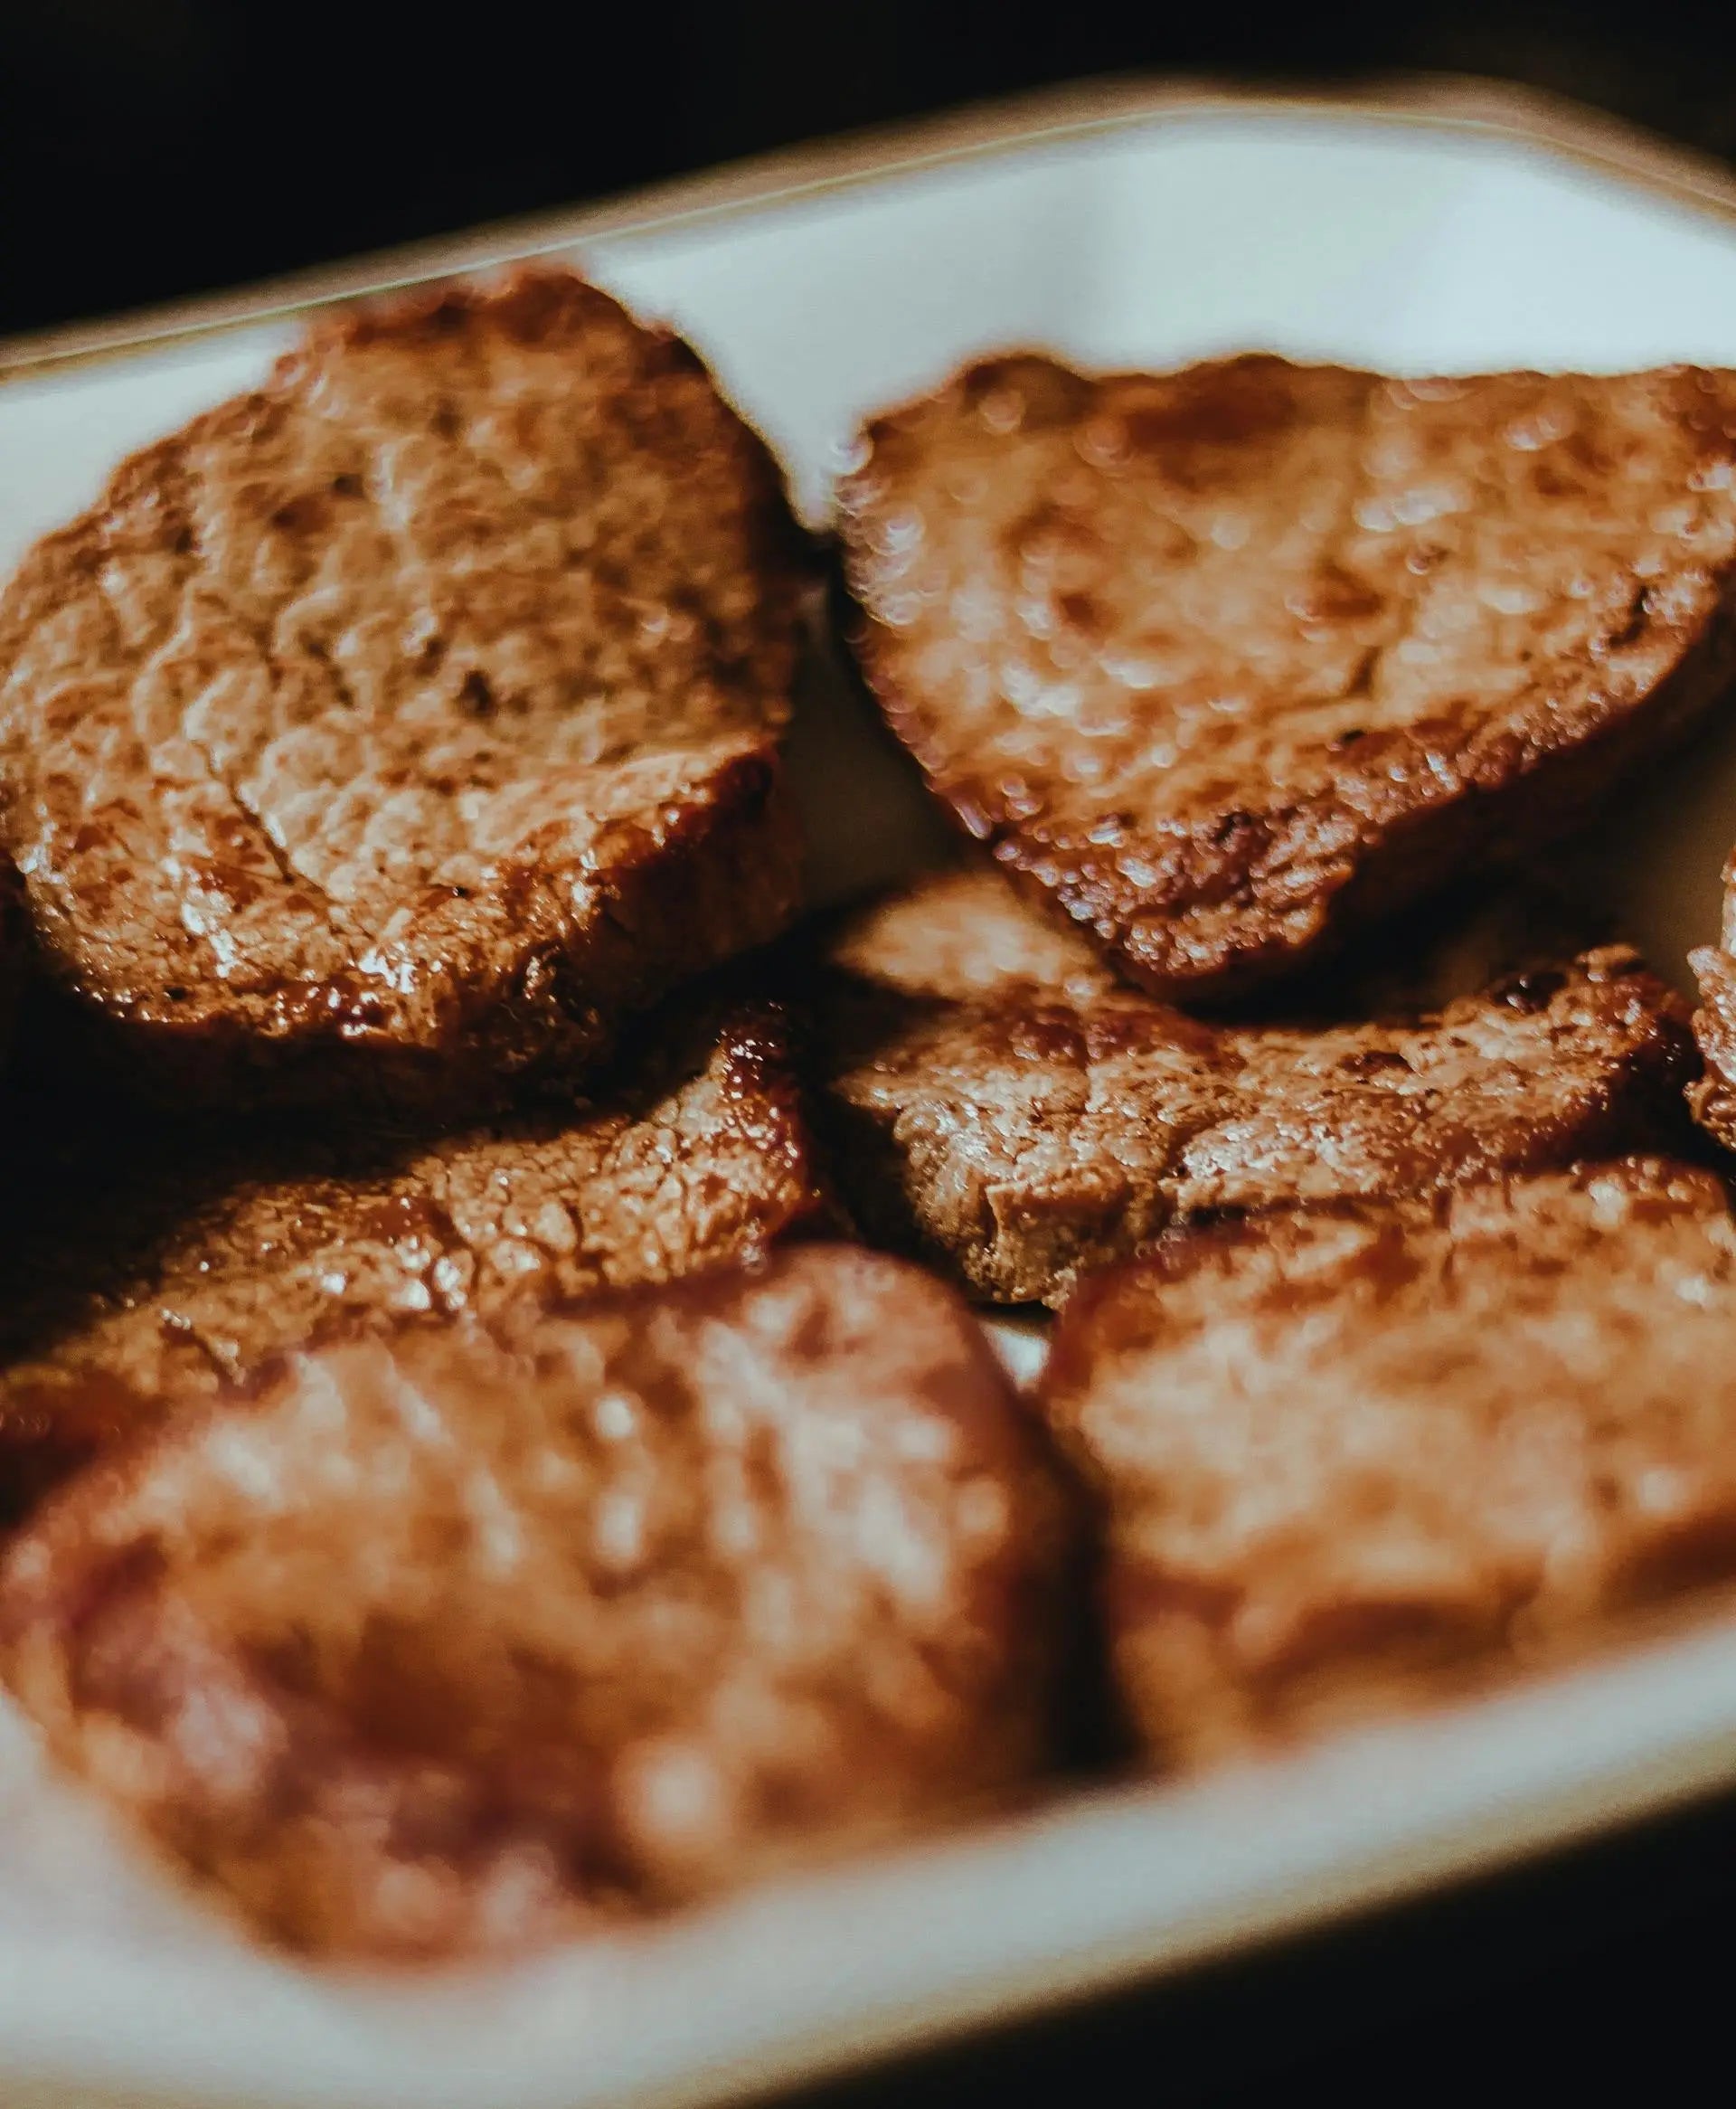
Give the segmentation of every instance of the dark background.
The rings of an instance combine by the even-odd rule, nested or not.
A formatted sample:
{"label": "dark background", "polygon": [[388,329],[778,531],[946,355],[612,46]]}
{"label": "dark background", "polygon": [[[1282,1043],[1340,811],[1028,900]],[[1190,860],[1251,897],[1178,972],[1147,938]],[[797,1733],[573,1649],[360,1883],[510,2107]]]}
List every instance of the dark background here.
{"label": "dark background", "polygon": [[1419,67],[1507,75],[1597,102],[1720,154],[1736,156],[1736,95],[1721,8],[1678,0],[1439,0],[1256,11],[1233,0],[1124,9],[1066,0],[644,0],[532,9],[514,0],[391,8],[349,0],[0,0],[0,331],[22,330],[216,287],[479,221],[618,190],[777,145],[1085,74],[1142,70],[1226,71],[1278,79]]}
{"label": "dark background", "polygon": [[[355,0],[0,0],[0,331],[30,329],[245,280],[367,249],[592,195],[797,140],[1082,75],[1137,71],[1227,71],[1269,80],[1432,68],[1505,76],[1590,101],[1723,157],[1736,159],[1736,54],[1723,10],[1666,0],[1308,7],[1265,17],[1235,5],[1022,7],[970,0],[658,0],[657,5],[380,9]],[[1736,2087],[1730,2028],[1736,1943],[1736,1801],[1559,1862],[1192,1981],[826,2093],[825,2109],[1109,2102],[1285,2104],[1329,2093],[1341,2103],[1730,2101]]]}

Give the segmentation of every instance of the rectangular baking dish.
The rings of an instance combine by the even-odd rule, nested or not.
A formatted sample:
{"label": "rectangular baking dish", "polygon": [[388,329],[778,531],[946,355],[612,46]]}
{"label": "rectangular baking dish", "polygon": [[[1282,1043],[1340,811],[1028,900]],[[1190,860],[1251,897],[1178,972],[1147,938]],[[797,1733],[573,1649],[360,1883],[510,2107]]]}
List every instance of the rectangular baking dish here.
{"label": "rectangular baking dish", "polygon": [[[0,345],[0,567],[90,498],[118,456],[255,379],[310,305],[534,255],[564,256],[695,339],[787,462],[803,509],[820,524],[833,464],[861,412],[930,383],[971,352],[1031,343],[1096,365],[1156,365],[1253,345],[1398,370],[1736,362],[1736,181],[1615,126],[1513,91],[1456,83],[1283,98],[1123,81],[794,155],[590,210],[478,234],[176,311]],[[43,1777],[23,1726],[0,1711],[0,2104],[538,2109],[716,2103],[1261,1941],[1549,1847],[1736,1782],[1736,1622],[1712,1617],[1576,1671],[1196,1782],[1068,1792],[1040,1814],[772,1887],[668,1924],[500,1972],[401,1983],[324,1976],[269,1958],[170,1887],[77,1797]],[[1736,740],[1723,737],[1589,846],[1585,873],[1666,973],[1716,929],[1720,866],[1736,834]],[[827,849],[814,875],[822,895],[896,872],[925,825],[822,673],[798,735],[798,776]],[[1011,1359],[1029,1368],[1043,1352],[1034,1332],[998,1328]]]}

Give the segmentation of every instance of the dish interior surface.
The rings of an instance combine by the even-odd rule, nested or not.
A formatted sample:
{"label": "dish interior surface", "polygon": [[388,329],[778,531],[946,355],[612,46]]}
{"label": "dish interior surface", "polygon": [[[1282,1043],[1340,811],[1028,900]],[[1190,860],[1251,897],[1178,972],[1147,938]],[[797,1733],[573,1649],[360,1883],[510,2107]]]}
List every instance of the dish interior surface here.
{"label": "dish interior surface", "polygon": [[[1736,1776],[1736,1645],[1714,1624],[1560,1679],[1193,1784],[1066,1793],[1025,1821],[778,1886],[670,1924],[492,1975],[393,1985],[315,1975],[267,1957],[133,1858],[85,1803],[43,1778],[22,1726],[0,1713],[0,2102],[412,2104],[701,2102],[800,2076],[859,2054],[1188,1960],[1521,1852]],[[1090,366],[1160,366],[1250,345],[1400,372],[1736,363],[1736,221],[1508,129],[1333,109],[1205,102],[1050,132],[606,234],[564,251],[637,307],[689,333],[787,462],[800,506],[816,524],[860,415],[933,383],[971,353],[1031,344]],[[257,379],[294,327],[276,320],[21,374],[0,388],[0,566],[93,497],[119,456]],[[1736,734],[1723,733],[1665,776],[1580,856],[1580,882],[1609,897],[1659,969],[1682,981],[1685,950],[1716,934],[1721,867],[1736,833]],[[879,762],[835,678],[812,682],[797,757],[822,899],[896,875],[929,837],[902,771]],[[1042,1356],[1041,1334],[1017,1322],[995,1329],[1021,1376]]]}

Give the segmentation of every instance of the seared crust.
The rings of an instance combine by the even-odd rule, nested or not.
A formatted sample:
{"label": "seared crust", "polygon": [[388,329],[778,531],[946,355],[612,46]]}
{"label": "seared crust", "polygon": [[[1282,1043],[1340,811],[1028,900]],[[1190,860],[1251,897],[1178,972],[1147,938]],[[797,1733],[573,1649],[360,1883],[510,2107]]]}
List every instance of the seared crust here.
{"label": "seared crust", "polygon": [[1179,1218],[1353,1196],[1421,1194],[1493,1174],[1545,1168],[1682,1138],[1688,1128],[1681,1092],[1695,1066],[1686,1005],[1618,945],[1511,978],[1418,1019],[1315,1026],[1208,1025],[1132,992],[1092,985],[1089,963],[989,874],[945,875],[869,912],[837,940],[821,1001],[818,1103],[853,1208],[879,1238],[929,1259],[990,1301],[1059,1300],[1080,1270],[1132,1256]]}
{"label": "seared crust", "polygon": [[1689,960],[1698,983],[1701,1003],[1693,1018],[1694,1034],[1704,1062],[1704,1074],[1689,1092],[1695,1118],[1726,1149],[1736,1149],[1736,857],[1733,854],[1723,872],[1724,897],[1723,926],[1719,945],[1694,950]]}
{"label": "seared crust", "polygon": [[519,1074],[593,1063],[621,1020],[678,980],[781,928],[796,899],[797,844],[780,791],[777,739],[787,719],[803,570],[777,469],[684,343],[639,326],[603,293],[562,272],[533,271],[492,289],[448,291],[319,323],[258,392],[226,403],[121,467],[95,510],[36,546],[0,602],[0,841],[23,868],[48,971],[147,1083],[249,1101],[381,1099],[466,1114],[503,1100]]}
{"label": "seared crust", "polygon": [[1465,1189],[1429,1203],[1338,1205],[1170,1234],[1149,1260],[1085,1282],[1062,1316],[1043,1390],[1047,1413],[1102,1495],[1109,1518],[1104,1594],[1119,1690],[1148,1757],[1158,1764],[1215,1760],[1268,1741],[1416,1703],[1495,1669],[1571,1656],[1607,1637],[1613,1622],[1679,1592],[1736,1575],[1736,1227],[1717,1179],[1660,1159],[1629,1160]]}
{"label": "seared crust", "polygon": [[1725,1149],[1736,1149],[1736,958],[1721,947],[1708,947],[1691,952],[1689,960],[1698,982],[1702,1004],[1693,1016],[1694,1032],[1705,1065],[1703,1076],[1690,1088],[1689,1101],[1696,1119]]}
{"label": "seared crust", "polygon": [[1043,1754],[1063,1512],[1040,1442],[968,1314],[937,1285],[895,1262],[846,1248],[804,1247],[767,1264],[496,1328],[411,1331],[295,1357],[254,1408],[184,1420],[139,1453],[83,1477],[14,1547],[0,1584],[0,1658],[12,1688],[59,1754],[274,1937],[313,1951],[398,1959],[510,1948],[723,1887],[771,1864],[999,1796],[1028,1777]]}
{"label": "seared crust", "polygon": [[7,1148],[14,1177],[33,1204],[5,1230],[6,1293],[0,1313],[0,1518],[14,1518],[68,1471],[162,1417],[165,1401],[211,1396],[288,1348],[406,1319],[498,1314],[514,1302],[665,1281],[760,1253],[779,1236],[823,1219],[824,1207],[779,1010],[756,1002],[658,1026],[641,1061],[601,1095],[431,1140],[374,1130],[364,1141],[290,1134],[211,1137],[165,1122],[102,1124],[86,1109],[79,1126],[40,1093],[14,1100]]}
{"label": "seared crust", "polygon": [[965,826],[1081,925],[1121,970],[1154,993],[1216,999],[1285,974],[1481,860],[1524,850],[1582,818],[1644,760],[1683,733],[1736,678],[1736,374],[1684,368],[1618,377],[1507,375],[1413,383],[1252,355],[1166,374],[1087,378],[1043,357],[995,359],[871,423],[839,498],[847,576],[863,611],[858,655],[891,724]]}

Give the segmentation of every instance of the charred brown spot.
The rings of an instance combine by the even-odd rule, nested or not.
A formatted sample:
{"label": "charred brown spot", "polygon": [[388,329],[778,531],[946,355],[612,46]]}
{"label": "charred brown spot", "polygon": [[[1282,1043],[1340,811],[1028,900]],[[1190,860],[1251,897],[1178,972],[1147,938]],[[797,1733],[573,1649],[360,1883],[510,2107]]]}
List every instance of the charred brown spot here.
{"label": "charred brown spot", "polygon": [[497,702],[488,679],[480,670],[473,668],[466,674],[460,686],[458,698],[458,707],[467,715],[479,720],[486,720],[495,716]]}
{"label": "charred brown spot", "polygon": [[1304,627],[1316,628],[1364,619],[1380,613],[1385,605],[1382,595],[1365,582],[1334,563],[1324,564],[1308,583],[1287,597],[1286,607]]}
{"label": "charred brown spot", "polygon": [[1091,393],[1093,384],[1083,376],[1061,364],[1038,356],[1014,356],[981,363],[963,376],[963,393],[967,406],[994,417],[1009,429],[1030,429],[1063,423],[1076,416]]}
{"label": "charred brown spot", "polygon": [[1652,616],[1652,601],[1649,588],[1641,584],[1633,593],[1627,613],[1618,627],[1609,633],[1606,641],[1609,648],[1619,648],[1637,641],[1646,630]]}
{"label": "charred brown spot", "polygon": [[1130,392],[1119,408],[1132,448],[1167,455],[1180,449],[1238,448],[1272,440],[1294,425],[1298,411],[1291,390],[1278,377],[1284,370],[1276,362],[1256,361],[1196,367],[1139,394]]}
{"label": "charred brown spot", "polygon": [[271,514],[271,525],[286,533],[310,535],[323,531],[329,518],[329,509],[325,494],[311,492],[297,495],[278,506]]}
{"label": "charred brown spot", "polygon": [[1080,1027],[1090,1059],[1096,1064],[1146,1047],[1161,1045],[1184,1050],[1203,1064],[1213,1064],[1224,1054],[1223,1035],[1209,1024],[1167,1007],[1136,1002],[1094,1007],[1081,1018]]}
{"label": "charred brown spot", "polygon": [[1068,628],[1086,637],[1096,637],[1105,633],[1106,627],[1101,608],[1092,596],[1083,591],[1071,591],[1061,594],[1057,603],[1058,612]]}
{"label": "charred brown spot", "polygon": [[1345,1056],[1339,1065],[1342,1073],[1352,1075],[1363,1076],[1396,1070],[1408,1072],[1410,1066],[1402,1054],[1392,1049],[1368,1048]]}
{"label": "charred brown spot", "polygon": [[1545,1009],[1566,985],[1567,976],[1564,970],[1552,968],[1535,968],[1521,970],[1503,979],[1489,991],[1491,1000],[1522,1015],[1533,1015]]}
{"label": "charred brown spot", "polygon": [[1072,1012],[1055,1008],[1035,1008],[1025,1014],[1010,1016],[1005,1025],[1008,1050],[1018,1057],[1046,1063],[1078,1064],[1085,1053],[1078,1018]]}
{"label": "charred brown spot", "polygon": [[444,1245],[459,1242],[449,1216],[437,1205],[419,1195],[399,1194],[386,1197],[358,1213],[358,1235],[394,1245],[414,1241]]}
{"label": "charred brown spot", "polygon": [[[1045,497],[1014,520],[1004,534],[1004,544],[1014,558],[1025,563],[1046,565],[1066,557],[1095,559],[1103,553],[1103,544],[1094,530],[1078,515]],[[1062,599],[1076,599],[1088,608],[1093,605],[1086,594],[1068,594]]]}

